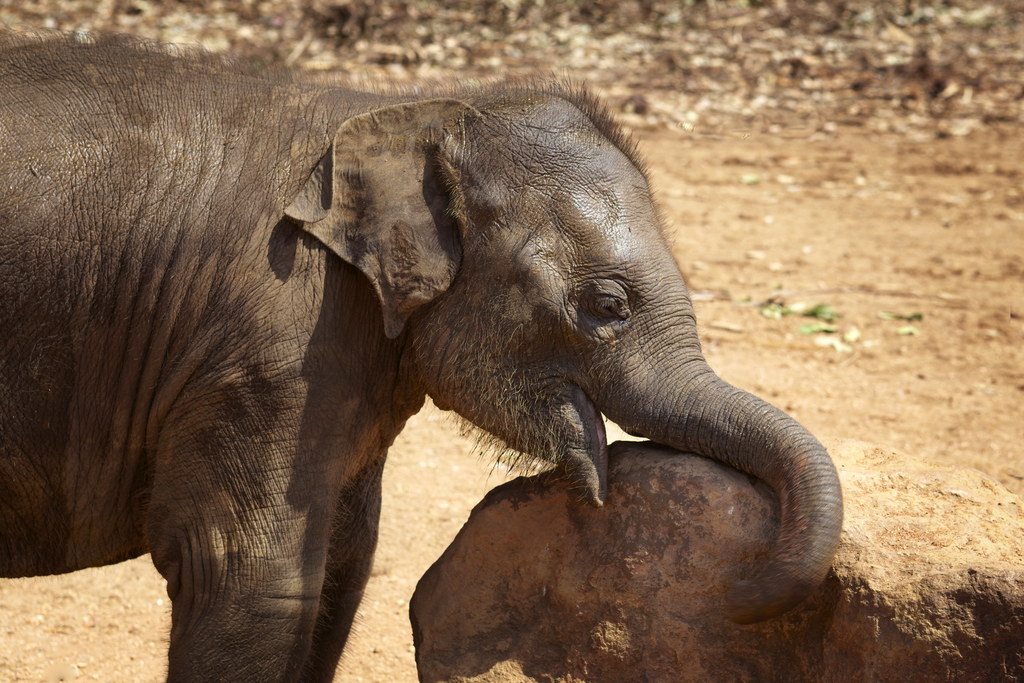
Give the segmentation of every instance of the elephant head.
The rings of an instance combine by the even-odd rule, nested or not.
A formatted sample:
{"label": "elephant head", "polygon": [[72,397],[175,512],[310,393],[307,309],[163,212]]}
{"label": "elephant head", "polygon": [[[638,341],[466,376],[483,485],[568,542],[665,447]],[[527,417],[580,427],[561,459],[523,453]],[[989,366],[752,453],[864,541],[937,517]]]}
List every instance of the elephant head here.
{"label": "elephant head", "polygon": [[404,339],[420,382],[439,407],[453,410],[518,452],[561,466],[584,498],[601,505],[605,497],[607,445],[601,414],[632,433],[672,447],[713,458],[767,482],[778,494],[782,519],[778,541],[759,575],[734,585],[729,596],[729,617],[742,624],[778,615],[801,601],[825,576],[838,543],[842,517],[841,492],[835,468],[822,445],[790,416],[717,378],[703,358],[688,290],[667,246],[645,171],[634,148],[590,95],[566,86],[471,91],[463,97],[393,105],[350,119],[338,131],[334,143],[287,212],[370,279],[380,299],[387,337]]}

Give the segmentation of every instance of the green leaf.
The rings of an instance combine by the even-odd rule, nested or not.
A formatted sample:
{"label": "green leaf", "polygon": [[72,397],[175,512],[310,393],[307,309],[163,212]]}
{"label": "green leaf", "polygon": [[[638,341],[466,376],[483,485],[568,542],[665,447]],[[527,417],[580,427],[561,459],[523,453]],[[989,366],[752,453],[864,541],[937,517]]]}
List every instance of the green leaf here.
{"label": "green leaf", "polygon": [[837,327],[832,324],[824,322],[817,322],[813,323],[807,323],[800,326],[798,331],[802,334],[807,335],[821,333],[833,333],[837,331]]}
{"label": "green leaf", "polygon": [[827,322],[833,322],[841,316],[828,304],[817,304],[817,305],[803,312],[804,317],[810,317]]}
{"label": "green leaf", "polygon": [[777,301],[770,301],[762,305],[759,311],[765,317],[777,320],[785,316],[803,313],[807,308],[807,304],[802,302],[796,302],[789,305],[785,305]]}
{"label": "green leaf", "polygon": [[752,185],[760,183],[761,179],[757,174],[750,173],[748,174],[743,174],[739,179],[742,184]]}
{"label": "green leaf", "polygon": [[919,329],[915,326],[911,325],[902,326],[896,330],[897,334],[907,336],[912,335],[916,335],[919,333]]}
{"label": "green leaf", "polygon": [[843,341],[851,344],[856,342],[860,339],[861,335],[860,330],[856,327],[850,327],[843,335]]}
{"label": "green leaf", "polygon": [[906,314],[886,312],[882,311],[877,314],[878,318],[886,320],[901,320],[911,322],[923,320],[923,313],[917,312]]}

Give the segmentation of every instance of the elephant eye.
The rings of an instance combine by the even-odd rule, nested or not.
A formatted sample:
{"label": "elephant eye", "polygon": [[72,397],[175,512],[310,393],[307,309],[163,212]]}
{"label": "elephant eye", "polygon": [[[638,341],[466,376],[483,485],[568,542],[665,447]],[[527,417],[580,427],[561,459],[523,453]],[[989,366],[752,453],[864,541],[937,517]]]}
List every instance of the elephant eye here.
{"label": "elephant eye", "polygon": [[592,312],[599,317],[624,320],[629,317],[629,311],[627,303],[618,297],[605,295],[598,295],[595,299]]}
{"label": "elephant eye", "polygon": [[599,324],[605,324],[626,321],[630,316],[629,304],[624,289],[618,283],[608,282],[589,289],[583,297],[583,307],[586,313]]}

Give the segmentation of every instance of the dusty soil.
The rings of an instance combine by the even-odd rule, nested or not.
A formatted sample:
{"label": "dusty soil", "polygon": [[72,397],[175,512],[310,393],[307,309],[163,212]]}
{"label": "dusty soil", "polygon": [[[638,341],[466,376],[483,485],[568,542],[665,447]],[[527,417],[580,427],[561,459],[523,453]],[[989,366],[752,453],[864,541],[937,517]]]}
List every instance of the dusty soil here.
{"label": "dusty soil", "polygon": [[[822,437],[856,437],[940,462],[981,469],[1021,496],[1024,492],[1024,293],[1024,151],[1018,132],[985,129],[964,137],[918,139],[841,128],[833,133],[796,139],[765,135],[736,139],[709,138],[671,129],[636,130],[648,160],[678,259],[695,292],[703,343],[710,362],[723,377],[780,405]],[[394,447],[386,470],[381,545],[356,635],[343,661],[339,680],[392,682],[416,680],[406,604],[420,575],[445,548],[482,494],[507,476],[474,456],[472,440],[460,436],[452,421],[430,406],[412,420]],[[169,609],[160,579],[145,557],[120,565],[56,577],[0,581],[0,680],[87,679],[110,681],[157,681],[163,676]],[[821,321],[796,314],[770,319],[760,311],[768,299],[786,306],[828,304],[839,314],[836,334],[801,334],[800,326]],[[922,315],[920,320],[881,319],[881,314]],[[818,344],[844,338],[842,350]]]}
{"label": "dusty soil", "polygon": [[[439,76],[475,77],[561,66],[597,85],[642,144],[680,265],[694,290],[701,335],[709,361],[723,377],[778,404],[822,437],[855,437],[944,463],[978,468],[1024,496],[1024,131],[1021,10],[1012,2],[902,3],[904,14],[886,14],[885,3],[815,3],[805,16],[786,14],[786,3],[697,3],[706,13],[673,20],[674,2],[481,3],[497,12],[483,29],[460,2],[456,36],[419,31],[426,18],[404,14],[405,3],[387,2],[376,16],[368,3],[215,2],[0,0],[0,21],[59,28],[112,28],[167,40],[201,40],[212,49],[241,51],[267,61],[404,82]],[[339,681],[415,681],[407,603],[418,578],[449,543],[478,499],[508,474],[479,459],[451,420],[429,406],[411,421],[393,449],[386,471],[381,543],[357,630],[339,670]],[[39,579],[0,580],[0,681],[49,680],[156,681],[163,677],[169,614],[162,582],[145,557],[122,565]],[[576,15],[532,16],[547,6],[609,11],[587,28]],[[840,317],[827,321],[800,315],[822,303]],[[805,325],[833,325],[835,332],[801,332]],[[623,27],[608,23],[622,7]],[[525,8],[518,19],[506,14],[512,6]]]}

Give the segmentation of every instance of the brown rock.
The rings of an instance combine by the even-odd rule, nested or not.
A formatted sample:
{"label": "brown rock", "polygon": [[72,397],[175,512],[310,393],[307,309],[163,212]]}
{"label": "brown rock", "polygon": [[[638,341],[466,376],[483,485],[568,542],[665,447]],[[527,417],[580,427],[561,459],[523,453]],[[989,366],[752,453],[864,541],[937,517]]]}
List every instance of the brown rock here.
{"label": "brown rock", "polygon": [[804,603],[780,618],[749,626],[734,625],[723,617],[724,592],[733,580],[752,573],[771,542],[777,525],[774,495],[761,483],[709,460],[647,444],[616,443],[611,449],[610,490],[605,508],[576,504],[564,486],[535,477],[519,479],[494,489],[477,507],[455,541],[421,580],[410,605],[421,681],[611,681],[1009,681],[1024,680],[1024,502],[979,472],[930,464],[883,449],[843,440],[830,446],[844,485],[846,513],[842,543],[827,582]]}

